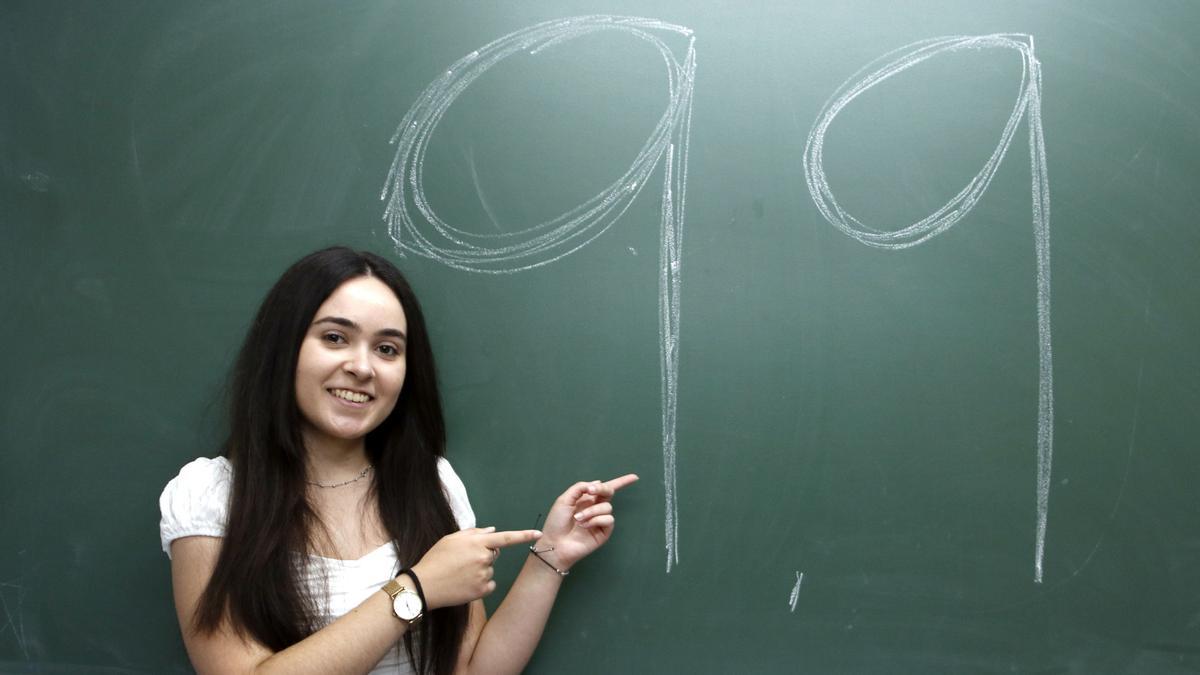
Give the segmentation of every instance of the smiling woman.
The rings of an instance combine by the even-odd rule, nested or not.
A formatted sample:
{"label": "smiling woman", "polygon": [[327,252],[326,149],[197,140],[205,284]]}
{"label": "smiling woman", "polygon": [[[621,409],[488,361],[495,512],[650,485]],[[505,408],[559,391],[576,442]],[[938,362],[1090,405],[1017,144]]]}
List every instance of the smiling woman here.
{"label": "smiling woman", "polygon": [[295,377],[296,400],[304,419],[303,427],[306,448],[337,447],[339,456],[345,454],[346,445],[359,443],[369,430],[375,428],[392,412],[404,383],[406,371],[406,317],[397,295],[378,278],[365,276],[346,281],[319,307],[300,348]]}
{"label": "smiling woman", "polygon": [[[533,654],[562,580],[573,565],[609,540],[614,524],[611,496],[638,477],[576,483],[554,501],[542,532],[478,528],[464,486],[444,456],[445,433],[432,353],[419,303],[402,274],[382,257],[333,247],[311,254],[288,269],[267,295],[251,327],[232,373],[228,436],[221,458],[193,460],[166,486],[160,499],[162,545],[171,560],[176,609],[190,658],[199,672],[520,672]],[[494,617],[487,619],[481,598],[495,590],[492,566],[502,547],[532,542],[530,557]]]}

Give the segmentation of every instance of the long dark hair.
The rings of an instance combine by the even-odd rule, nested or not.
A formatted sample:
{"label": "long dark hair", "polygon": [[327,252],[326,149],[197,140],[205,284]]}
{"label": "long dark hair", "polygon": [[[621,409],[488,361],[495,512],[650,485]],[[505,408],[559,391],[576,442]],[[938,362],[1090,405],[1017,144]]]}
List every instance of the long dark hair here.
{"label": "long dark hair", "polygon": [[[305,556],[321,523],[306,498],[305,449],[300,432],[302,416],[296,401],[294,382],[300,345],[318,308],[344,281],[372,275],[391,288],[401,303],[407,321],[406,378],[393,413],[365,438],[367,456],[376,469],[371,478],[380,518],[403,564],[413,565],[441,537],[458,529],[441,484],[437,464],[445,449],[445,427],[436,378],[435,363],[420,305],[402,273],[382,257],[337,246],[310,254],[291,266],[267,294],[249,330],[232,371],[229,386],[229,435],[222,451],[233,467],[229,517],[219,558],[197,609],[196,624],[199,629],[214,632],[226,616],[240,634],[247,634],[273,650],[280,651],[313,633],[315,605],[300,580]],[[429,611],[418,629],[405,635],[405,646],[418,672],[450,673],[453,669],[467,622],[467,605]]]}

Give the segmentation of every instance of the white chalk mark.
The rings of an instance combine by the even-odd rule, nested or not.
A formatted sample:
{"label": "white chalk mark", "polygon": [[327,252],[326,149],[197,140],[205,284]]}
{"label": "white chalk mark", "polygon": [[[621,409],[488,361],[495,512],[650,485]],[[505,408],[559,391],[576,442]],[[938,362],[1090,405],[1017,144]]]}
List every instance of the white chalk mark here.
{"label": "white chalk mark", "polygon": [[[1039,363],[1038,411],[1036,439],[1037,457],[1036,499],[1037,512],[1034,571],[1035,582],[1042,583],[1052,459],[1053,421],[1053,393],[1050,297],[1050,200],[1046,156],[1041,115],[1042,69],[1034,53],[1033,37],[1025,34],[996,34],[979,36],[956,36],[928,39],[907,45],[882,56],[850,76],[825,104],[807,139],[803,159],[808,189],[818,209],[829,223],[849,236],[871,247],[894,250],[915,246],[951,228],[969,213],[988,187],[1008,149],[1022,118],[1026,118],[1029,132],[1033,234],[1036,259],[1036,305]],[[846,105],[873,86],[936,55],[962,50],[986,48],[1013,49],[1022,56],[1022,76],[1017,100],[1002,133],[1000,143],[979,172],[956,196],[924,219],[894,231],[885,231],[863,224],[839,205],[826,180],[823,164],[823,139],[834,118]]]}
{"label": "white chalk mark", "polygon": [[[696,54],[691,29],[652,19],[625,16],[589,15],[545,22],[505,35],[454,63],[445,73],[428,86],[402,120],[391,140],[398,148],[380,197],[387,202],[383,217],[399,252],[416,254],[464,271],[506,275],[552,263],[582,248],[617,222],[633,202],[660,161],[665,161],[661,230],[659,297],[660,362],[662,373],[662,430],[664,474],[666,571],[678,562],[678,525],[675,456],[682,234]],[[668,85],[667,107],[646,143],[637,154],[630,168],[593,198],[550,220],[508,233],[472,233],[443,221],[431,207],[424,191],[423,159],[431,136],[449,107],[469,85],[499,62],[515,54],[532,54],[585,35],[606,30],[621,31],[654,45],[666,65]],[[688,38],[687,49],[682,61],[654,32],[676,33]]]}
{"label": "white chalk mark", "polygon": [[796,581],[791,591],[789,598],[789,603],[790,611],[794,613],[797,604],[804,573],[796,571]]}
{"label": "white chalk mark", "polygon": [[[10,582],[2,582],[0,586],[0,606],[3,610],[5,617],[5,623],[0,628],[0,636],[10,628],[13,632],[15,640],[26,661],[30,659],[23,619],[24,619],[23,604],[25,590],[22,584]],[[13,608],[10,607],[6,591],[15,590],[14,599],[16,613],[14,618]]]}
{"label": "white chalk mark", "polygon": [[[1108,517],[1110,523],[1114,521],[1123,499],[1131,469],[1133,455],[1137,444],[1137,435],[1141,406],[1145,360],[1144,350],[1139,359],[1139,364],[1134,395],[1134,406],[1127,450],[1126,464],[1121,483],[1113,506]],[[1071,578],[1078,576],[1098,551],[1107,535],[1103,532],[1092,549],[1081,564],[1071,574]],[[1149,324],[1149,315],[1150,301],[1147,297],[1144,313],[1144,325]]]}
{"label": "white chalk mark", "polygon": [[465,153],[474,187],[481,206],[498,233],[504,229],[500,224],[483,192],[479,179],[474,158],[474,153],[473,148],[468,147]]}

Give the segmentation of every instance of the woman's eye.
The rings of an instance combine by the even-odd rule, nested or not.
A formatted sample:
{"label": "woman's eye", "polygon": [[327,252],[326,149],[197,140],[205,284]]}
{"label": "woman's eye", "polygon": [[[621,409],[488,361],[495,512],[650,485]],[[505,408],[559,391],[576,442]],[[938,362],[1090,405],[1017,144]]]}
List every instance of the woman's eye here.
{"label": "woman's eye", "polygon": [[340,344],[345,342],[345,337],[337,333],[327,333],[322,336],[323,340],[332,344]]}
{"label": "woman's eye", "polygon": [[395,346],[389,344],[379,345],[379,351],[386,356],[393,357],[398,356],[400,352]]}

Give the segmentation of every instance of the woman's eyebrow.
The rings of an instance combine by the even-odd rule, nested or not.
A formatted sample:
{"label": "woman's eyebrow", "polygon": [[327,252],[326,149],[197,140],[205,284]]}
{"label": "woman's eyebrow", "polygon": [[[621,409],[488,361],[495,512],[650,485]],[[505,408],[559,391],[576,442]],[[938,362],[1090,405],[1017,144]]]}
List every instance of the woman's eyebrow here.
{"label": "woman's eyebrow", "polygon": [[361,327],[355,322],[346,318],[334,316],[327,316],[316,320],[311,325],[315,325],[323,323],[330,323],[357,331],[361,331]]}
{"label": "woman's eyebrow", "polygon": [[[361,332],[361,326],[352,320],[343,317],[333,316],[326,316],[314,321],[312,325],[317,325],[323,323],[330,323],[350,329],[357,332]],[[406,341],[406,334],[401,330],[394,328],[385,328],[376,332],[376,335],[396,338],[402,341]]]}
{"label": "woman's eyebrow", "polygon": [[401,330],[393,328],[387,328],[377,331],[376,335],[381,336],[392,337],[406,343],[406,334]]}

